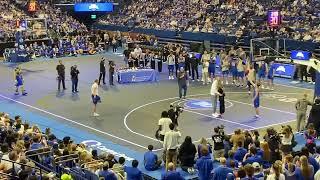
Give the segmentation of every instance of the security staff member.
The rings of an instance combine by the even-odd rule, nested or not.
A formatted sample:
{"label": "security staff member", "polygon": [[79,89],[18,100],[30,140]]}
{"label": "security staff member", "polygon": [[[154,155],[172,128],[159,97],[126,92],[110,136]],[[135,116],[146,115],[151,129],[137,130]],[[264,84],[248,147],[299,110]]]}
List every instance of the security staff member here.
{"label": "security staff member", "polygon": [[303,96],[303,97],[299,99],[298,100],[295,105],[297,117],[297,122],[296,129],[297,127],[297,132],[300,132],[304,130],[305,126],[306,117],[306,113],[308,106],[308,105],[312,105],[312,101],[311,103],[308,99],[308,96],[305,92]]}
{"label": "security staff member", "polygon": [[70,72],[72,84],[72,91],[73,93],[77,93],[78,91],[77,86],[78,88],[78,74],[80,73],[79,70],[78,70],[76,65],[75,65],[71,67],[71,72]]}
{"label": "security staff member", "polygon": [[114,73],[115,69],[115,65],[113,61],[109,61],[109,84],[113,86],[114,85],[113,80]]}
{"label": "security staff member", "polygon": [[58,75],[58,90],[60,90],[60,85],[62,82],[63,90],[66,90],[65,83],[65,66],[63,65],[61,60],[59,60],[59,66],[58,64],[56,68]]}
{"label": "security staff member", "polygon": [[105,81],[106,68],[105,67],[105,58],[102,58],[101,62],[100,60],[100,73],[99,78],[98,85],[100,85],[101,78],[103,78],[103,84],[106,84]]}

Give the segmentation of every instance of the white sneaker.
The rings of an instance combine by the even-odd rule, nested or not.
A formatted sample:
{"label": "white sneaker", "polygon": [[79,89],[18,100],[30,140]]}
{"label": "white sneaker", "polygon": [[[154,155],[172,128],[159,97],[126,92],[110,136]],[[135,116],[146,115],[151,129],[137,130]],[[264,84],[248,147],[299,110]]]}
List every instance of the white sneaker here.
{"label": "white sneaker", "polygon": [[95,117],[98,117],[100,115],[97,113],[93,113],[94,118]]}
{"label": "white sneaker", "polygon": [[171,79],[174,80],[174,76],[172,76]]}
{"label": "white sneaker", "polygon": [[171,76],[170,75],[168,79],[171,80]]}
{"label": "white sneaker", "polygon": [[262,84],[262,87],[261,85],[262,89],[266,89],[265,88]]}
{"label": "white sneaker", "polygon": [[256,118],[260,118],[260,116],[258,115],[253,116]]}
{"label": "white sneaker", "polygon": [[197,79],[198,83],[200,80],[201,79]]}
{"label": "white sneaker", "polygon": [[251,91],[248,91],[249,96],[251,93]]}
{"label": "white sneaker", "polygon": [[226,81],[226,85],[228,85],[228,81]]}
{"label": "white sneaker", "polygon": [[217,113],[213,113],[212,116],[216,118],[218,117],[218,114]]}

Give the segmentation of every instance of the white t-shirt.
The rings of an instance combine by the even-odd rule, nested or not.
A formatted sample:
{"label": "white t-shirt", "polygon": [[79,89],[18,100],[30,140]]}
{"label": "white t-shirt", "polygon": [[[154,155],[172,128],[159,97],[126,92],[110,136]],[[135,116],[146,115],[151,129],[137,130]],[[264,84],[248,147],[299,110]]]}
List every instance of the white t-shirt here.
{"label": "white t-shirt", "polygon": [[168,65],[174,65],[175,63],[175,56],[173,55],[168,55],[167,59],[168,61]]}
{"label": "white t-shirt", "polygon": [[211,87],[210,94],[213,95],[217,95],[218,93],[218,80],[214,80]]}
{"label": "white t-shirt", "polygon": [[96,83],[94,83],[91,88],[92,95],[98,95],[98,84]]}
{"label": "white t-shirt", "polygon": [[159,121],[158,125],[161,125],[161,132],[160,130],[159,134],[164,135],[165,135],[165,133],[170,131],[169,125],[173,122],[172,121],[170,118],[161,118]]}

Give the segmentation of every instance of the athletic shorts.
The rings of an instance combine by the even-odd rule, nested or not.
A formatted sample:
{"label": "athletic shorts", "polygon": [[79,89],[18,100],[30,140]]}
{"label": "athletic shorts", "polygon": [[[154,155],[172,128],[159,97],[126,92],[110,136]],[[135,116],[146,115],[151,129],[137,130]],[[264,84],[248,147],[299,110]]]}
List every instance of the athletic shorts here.
{"label": "athletic shorts", "polygon": [[22,86],[23,84],[23,80],[22,79],[18,79],[16,85],[17,86]]}
{"label": "athletic shorts", "polygon": [[237,76],[243,78],[244,76],[244,71],[240,71],[240,73],[238,70]]}
{"label": "athletic shorts", "polygon": [[231,67],[231,70],[232,76],[237,76],[237,71],[236,67]]}
{"label": "athletic shorts", "polygon": [[178,66],[179,70],[181,67],[185,68],[185,63],[179,63]]}
{"label": "athletic shorts", "polygon": [[254,108],[258,108],[260,104],[259,101],[259,99],[255,100],[254,99],[253,105],[254,103]]}
{"label": "athletic shorts", "polygon": [[274,76],[268,75],[267,78],[271,80],[275,79],[274,78]]}
{"label": "athletic shorts", "polygon": [[168,65],[168,70],[174,70],[174,65]]}
{"label": "athletic shorts", "polygon": [[225,70],[223,71],[222,72],[223,75],[228,75],[229,74],[229,70]]}
{"label": "athletic shorts", "polygon": [[265,78],[265,73],[258,73],[258,77],[259,79],[264,78]]}
{"label": "athletic shorts", "polygon": [[97,105],[96,104],[101,102],[101,100],[100,96],[95,96],[93,94],[92,97],[91,95],[92,99],[93,104]]}
{"label": "athletic shorts", "polygon": [[208,70],[209,74],[213,74],[214,76],[215,72],[215,64],[210,64]]}

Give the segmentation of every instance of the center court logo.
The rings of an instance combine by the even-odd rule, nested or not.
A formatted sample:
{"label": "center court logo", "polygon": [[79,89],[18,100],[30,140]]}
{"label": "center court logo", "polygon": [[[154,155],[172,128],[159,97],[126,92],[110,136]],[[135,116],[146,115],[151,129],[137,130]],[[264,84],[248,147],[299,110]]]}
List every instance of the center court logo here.
{"label": "center court logo", "polygon": [[96,149],[102,152],[105,152],[109,154],[112,154],[117,157],[123,157],[127,160],[129,161],[133,161],[135,159],[130,157],[129,157],[125,154],[120,153],[113,150],[107,148],[106,146],[102,145],[102,143],[98,141],[92,140],[87,140],[82,142],[80,142],[86,145],[86,147],[93,149]]}
{"label": "center court logo", "polygon": [[[185,109],[194,110],[208,110],[212,108],[212,104],[211,100],[207,99],[191,99],[193,100],[189,100],[184,103],[184,107]],[[232,102],[231,104],[230,102],[226,100],[225,103],[225,108],[228,108],[232,106]],[[217,107],[219,110],[219,101],[217,101]]]}

